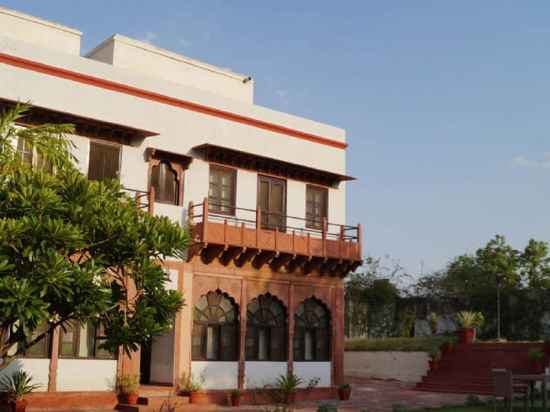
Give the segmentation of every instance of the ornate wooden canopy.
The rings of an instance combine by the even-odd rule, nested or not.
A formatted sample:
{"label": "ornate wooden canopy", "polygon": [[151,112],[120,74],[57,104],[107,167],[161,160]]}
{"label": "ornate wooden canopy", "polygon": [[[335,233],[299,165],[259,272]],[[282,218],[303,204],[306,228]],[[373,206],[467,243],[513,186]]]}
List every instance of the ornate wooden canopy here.
{"label": "ornate wooden canopy", "polygon": [[202,144],[192,149],[207,161],[218,163],[269,174],[322,185],[336,187],[341,181],[346,181],[355,180],[355,178],[348,176],[317,169],[268,157],[220,146],[209,144]]}
{"label": "ornate wooden canopy", "polygon": [[[124,144],[129,144],[130,142],[152,136],[158,135],[158,133],[126,126],[92,119],[69,113],[57,111],[36,106],[33,105],[29,112],[17,122],[24,125],[37,125],[46,123],[59,124],[70,124],[74,125],[77,135],[112,140]],[[0,99],[0,112],[13,107],[18,103],[8,100]]]}

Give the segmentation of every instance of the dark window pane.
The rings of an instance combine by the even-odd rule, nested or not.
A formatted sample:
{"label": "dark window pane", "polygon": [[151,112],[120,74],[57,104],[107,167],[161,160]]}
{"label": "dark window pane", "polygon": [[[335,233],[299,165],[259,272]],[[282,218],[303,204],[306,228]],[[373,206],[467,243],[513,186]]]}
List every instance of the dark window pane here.
{"label": "dark window pane", "polygon": [[77,357],[77,346],[78,328],[76,328],[74,323],[66,323],[64,330],[63,327],[60,332],[60,345],[59,352],[60,356],[64,357],[73,358]]}
{"label": "dark window pane", "polygon": [[192,360],[220,360],[233,361],[238,359],[239,326],[236,305],[225,295],[219,292],[209,292],[206,296],[202,296],[194,309],[194,322],[192,342]]}
{"label": "dark window pane", "polygon": [[327,216],[328,210],[328,189],[309,185],[306,188],[306,226],[310,228],[321,230],[322,229],[323,221]]}
{"label": "dark window pane", "polygon": [[[25,357],[40,358],[47,358],[49,354],[49,335],[47,335],[38,342],[29,348],[25,352]],[[29,340],[30,342],[45,332],[48,327],[46,323],[37,328]]]}
{"label": "dark window pane", "polygon": [[331,336],[330,321],[330,313],[324,306],[314,299],[310,298],[300,304],[295,314],[294,354],[296,360],[317,361],[330,361]]}
{"label": "dark window pane", "polygon": [[115,179],[119,179],[120,157],[120,147],[117,146],[104,144],[96,142],[90,142],[90,150],[88,175],[89,179],[94,180]]}
{"label": "dark window pane", "polygon": [[234,169],[224,168],[216,166],[210,166],[209,193],[209,210],[214,212],[234,215],[235,213],[236,171]]}
{"label": "dark window pane", "polygon": [[155,189],[155,196],[157,201],[176,205],[178,204],[179,186],[178,173],[166,162],[161,162],[160,164],[152,168],[151,184]]}

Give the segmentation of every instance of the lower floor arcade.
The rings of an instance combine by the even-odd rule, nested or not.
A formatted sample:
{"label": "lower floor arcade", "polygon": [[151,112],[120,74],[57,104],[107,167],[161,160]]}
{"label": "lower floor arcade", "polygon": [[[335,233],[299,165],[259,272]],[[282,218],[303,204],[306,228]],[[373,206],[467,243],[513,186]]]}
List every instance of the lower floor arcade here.
{"label": "lower floor arcade", "polygon": [[173,329],[167,334],[153,338],[151,344],[129,357],[123,354],[114,356],[99,349],[97,339],[98,331],[91,326],[75,327],[69,334],[57,330],[42,351],[35,351],[34,356],[16,360],[13,367],[20,367],[31,373],[43,392],[66,392],[113,391],[116,375],[140,373],[142,384],[178,386],[182,376],[191,374],[195,380],[201,381],[205,390],[247,389],[272,383],[281,375],[292,372],[302,379],[303,387],[315,381],[318,387],[331,387],[343,381],[343,316],[344,304],[343,281],[340,277],[290,274],[275,272],[268,268],[241,267],[202,262],[198,256],[189,262],[177,261],[164,262],[168,277],[167,287],[179,290],[184,296],[185,306],[176,316]]}

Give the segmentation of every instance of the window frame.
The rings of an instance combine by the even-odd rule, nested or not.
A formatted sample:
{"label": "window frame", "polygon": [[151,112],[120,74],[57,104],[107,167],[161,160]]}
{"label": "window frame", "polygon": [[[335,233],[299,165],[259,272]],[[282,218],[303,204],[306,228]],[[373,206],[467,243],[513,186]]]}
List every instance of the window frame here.
{"label": "window frame", "polygon": [[[210,213],[232,216],[236,216],[236,207],[237,185],[237,169],[231,167],[223,166],[216,164],[210,163],[209,167],[208,194],[208,208]],[[222,210],[223,207],[221,203],[212,202],[214,201],[210,193],[211,186],[212,184],[211,179],[213,170],[214,171],[223,173],[227,173],[231,175],[232,186],[230,192],[231,193],[230,206],[229,204],[230,211],[226,211]],[[220,201],[221,199],[221,192],[220,194]]]}
{"label": "window frame", "polygon": [[[87,328],[93,328],[94,332],[93,339],[93,344],[91,348],[88,348],[88,352],[87,356],[79,356],[80,343],[82,338],[81,334],[82,330],[82,324],[76,321],[70,321],[72,325],[74,337],[72,341],[72,355],[67,355],[62,353],[62,348],[64,331],[62,327],[60,327],[59,336],[58,358],[63,359],[88,360],[116,360],[117,358],[115,353],[113,353],[109,356],[97,354],[102,350],[99,347],[101,340],[105,337],[97,335],[101,327],[101,326],[88,321]],[[91,355],[89,354],[91,349]],[[87,340],[88,336],[85,337]]]}
{"label": "window frame", "polygon": [[[285,234],[287,230],[288,210],[287,200],[288,188],[288,180],[285,178],[264,174],[257,174],[257,208],[261,211],[261,186],[263,182],[267,182],[271,186],[273,183],[282,184],[283,188],[282,195],[282,213],[280,214],[281,220],[279,225],[270,223],[269,218],[270,214],[262,215],[260,225],[263,230],[276,230]],[[265,220],[267,216],[267,223]]]}
{"label": "window frame", "polygon": [[[332,321],[332,314],[328,307],[322,302],[314,298],[308,298],[300,303],[296,308],[294,315],[295,319],[294,324],[294,335],[292,344],[292,348],[294,357],[294,362],[332,362],[333,356],[332,350],[333,346]],[[304,328],[299,326],[298,311],[301,305],[304,305],[304,311],[300,318],[310,308],[306,308],[306,304],[311,307],[312,303],[319,306],[323,309],[328,324],[326,327],[320,326],[313,326],[307,323]],[[326,328],[326,342],[323,343],[326,345],[326,357],[318,357],[318,344],[320,340],[320,331],[324,330]],[[308,332],[311,334],[312,341],[313,359],[306,360],[306,336]],[[297,356],[297,344],[301,346],[302,356]],[[297,333],[300,329],[304,333]],[[300,336],[301,334],[301,341],[297,340]]]}
{"label": "window frame", "polygon": [[120,181],[121,176],[122,162],[122,157],[123,145],[119,143],[111,141],[91,138],[89,139],[88,158],[88,168],[87,175],[88,179],[96,181],[101,181],[105,180],[105,176],[101,179],[92,179],[90,176],[91,172],[92,146],[96,145],[105,147],[116,148],[118,151],[118,169],[116,173],[117,177],[108,179],[114,179]]}
{"label": "window frame", "polygon": [[[48,332],[40,341],[28,348],[24,351],[21,357],[25,359],[48,359],[51,357],[52,343],[52,333]],[[30,355],[28,351],[37,345],[41,345],[43,346],[42,350],[42,354],[38,355],[34,354]],[[36,329],[40,334],[44,332],[41,327]]]}
{"label": "window frame", "polygon": [[[287,362],[289,358],[288,337],[288,310],[282,301],[275,296],[268,293],[256,297],[248,302],[247,309],[247,323],[245,341],[245,360],[256,362]],[[258,320],[249,307],[255,300],[258,306],[255,313],[267,309],[261,304],[264,299],[269,299],[270,305],[268,308],[274,303],[280,306],[282,323],[278,325],[274,325],[255,323]],[[273,356],[273,340],[277,335],[274,330],[279,330],[283,331],[282,340],[281,356]],[[260,330],[266,331],[266,349],[267,359],[260,359]],[[249,339],[254,343],[249,347],[248,343]],[[271,315],[275,318],[275,314],[271,311]],[[250,334],[253,329],[255,334]],[[252,353],[248,352],[251,347]]]}
{"label": "window frame", "polygon": [[[184,170],[182,166],[176,162],[171,161],[162,157],[158,157],[150,160],[149,175],[149,192],[153,186],[153,178],[154,168],[160,167],[164,164],[168,167],[175,173],[176,177],[176,185],[175,202],[168,201],[164,199],[158,199],[159,190],[155,187],[155,202],[165,204],[176,206],[183,206],[183,200]],[[160,170],[159,172],[159,178],[160,176]],[[160,178],[159,181],[160,184]]]}
{"label": "window frame", "polygon": [[[53,165],[40,154],[35,146],[31,147],[30,150],[20,150],[20,142],[24,146],[28,144],[24,138],[18,135],[16,143],[15,150],[17,155],[24,164],[28,165],[31,169],[36,170],[40,170],[51,174],[55,173],[55,169]],[[30,163],[24,159],[25,153],[30,153]]]}
{"label": "window frame", "polygon": [[[193,307],[193,321],[191,335],[191,361],[222,362],[238,362],[240,357],[239,352],[241,336],[240,335],[240,328],[239,307],[229,295],[218,290],[219,291],[211,291],[202,296],[199,300]],[[232,306],[236,318],[231,322],[226,322],[222,323],[209,321],[200,321],[195,319],[195,309],[202,298],[207,298],[210,293],[215,293],[221,295],[223,299],[227,299]],[[229,359],[223,359],[223,326],[231,326],[234,330],[235,335],[234,350],[233,356]],[[208,359],[208,328],[214,328],[217,332],[217,359]],[[196,327],[200,327],[201,332],[200,336],[201,340],[200,345],[200,355],[195,357],[193,340],[195,337]],[[207,299],[207,309],[210,305]]]}
{"label": "window frame", "polygon": [[[329,199],[329,191],[327,187],[309,184],[306,184],[305,212],[306,228],[316,230],[323,231],[323,223],[326,218],[328,221]],[[323,192],[324,204],[322,208],[322,215],[319,222],[314,217],[311,218],[307,215],[310,214],[308,207],[310,202],[308,198],[309,191]],[[311,214],[314,214],[314,202],[312,202],[312,208]]]}

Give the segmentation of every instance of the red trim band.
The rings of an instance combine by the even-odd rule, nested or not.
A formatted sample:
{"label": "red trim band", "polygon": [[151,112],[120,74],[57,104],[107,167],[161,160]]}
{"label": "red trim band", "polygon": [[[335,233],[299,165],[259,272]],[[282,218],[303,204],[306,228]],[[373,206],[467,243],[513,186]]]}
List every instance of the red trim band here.
{"label": "red trim band", "polygon": [[97,87],[180,108],[216,117],[270,131],[341,149],[345,149],[348,144],[324,137],[304,132],[264,121],[199,104],[184,100],[179,99],[119,83],[41,63],[22,58],[0,53],[0,62],[5,64],[24,69]]}

